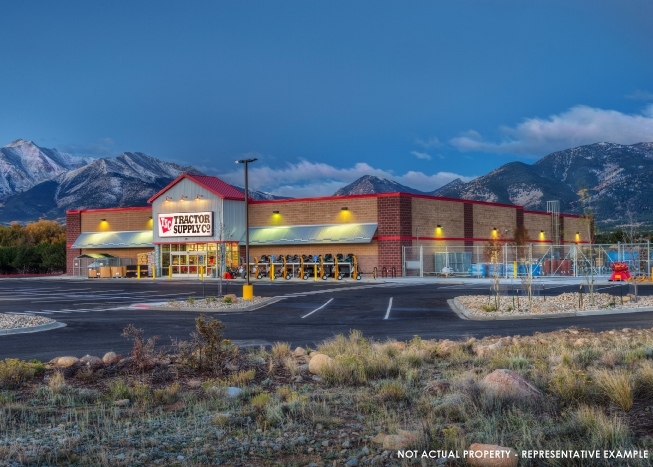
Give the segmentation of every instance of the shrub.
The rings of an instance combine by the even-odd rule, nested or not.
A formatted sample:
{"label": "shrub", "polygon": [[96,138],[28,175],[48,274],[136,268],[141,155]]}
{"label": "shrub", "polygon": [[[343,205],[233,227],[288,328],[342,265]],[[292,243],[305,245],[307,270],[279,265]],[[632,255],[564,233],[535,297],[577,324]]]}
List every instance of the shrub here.
{"label": "shrub", "polygon": [[256,375],[256,371],[253,369],[248,370],[242,370],[236,373],[229,376],[228,381],[231,385],[239,387],[244,387],[248,385],[252,381],[253,381]]}
{"label": "shrub", "polygon": [[155,349],[156,342],[159,338],[157,336],[151,337],[146,340],[143,337],[144,331],[129,324],[123,331],[122,336],[131,339],[133,343],[132,349],[130,354],[134,359],[135,365],[141,370],[145,370],[153,367],[157,356]]}
{"label": "shrub", "polygon": [[52,393],[59,393],[63,391],[66,387],[64,375],[61,371],[55,371],[50,377],[48,382],[48,386]]}
{"label": "shrub", "polygon": [[283,342],[276,342],[271,349],[271,353],[273,357],[279,360],[286,358],[291,356],[291,348],[289,343]]}
{"label": "shrub", "polygon": [[116,400],[127,399],[131,398],[131,394],[130,389],[126,382],[122,379],[117,379],[109,382],[109,391],[108,395],[111,400]]}
{"label": "shrub", "polygon": [[153,403],[160,405],[167,405],[175,403],[179,400],[180,396],[181,385],[177,382],[173,383],[173,384],[162,389],[155,389],[153,392]]}
{"label": "shrub", "polygon": [[258,411],[263,411],[268,404],[270,403],[271,399],[271,395],[268,393],[260,393],[252,398],[250,401],[250,405]]}
{"label": "shrub", "polygon": [[633,389],[630,375],[624,371],[616,371],[600,370],[595,372],[594,377],[595,382],[605,396],[623,410],[628,411],[632,408],[633,402]]}
{"label": "shrub", "polygon": [[380,400],[387,402],[397,402],[408,401],[409,397],[408,393],[404,387],[400,384],[395,382],[390,382],[382,385],[377,394]]}
{"label": "shrub", "polygon": [[566,367],[562,367],[556,370],[557,374],[549,381],[549,389],[563,401],[568,403],[589,401],[592,397],[592,382],[588,375],[580,370],[573,370]]}
{"label": "shrub", "polygon": [[629,431],[626,425],[615,417],[611,418],[605,415],[600,408],[581,405],[572,415],[572,419],[580,429],[585,439],[591,440],[592,445],[599,447],[606,447],[625,446],[629,438]]}
{"label": "shrub", "polygon": [[635,381],[634,382],[635,390],[637,394],[643,397],[653,397],[653,365],[649,362],[645,362],[637,371],[634,376]]}
{"label": "shrub", "polygon": [[173,344],[176,348],[182,362],[191,367],[200,370],[209,370],[215,373],[223,373],[225,365],[238,354],[238,348],[229,340],[224,338],[223,333],[225,326],[222,322],[211,317],[207,319],[204,315],[200,315],[196,320],[196,332],[191,334],[192,341],[175,341]]}
{"label": "shrub", "polygon": [[13,389],[21,387],[25,382],[32,378],[34,374],[34,370],[31,365],[26,362],[16,359],[6,359],[0,362],[0,388],[5,389]]}
{"label": "shrub", "polygon": [[227,304],[231,304],[233,301],[232,297],[226,296],[228,297],[224,297],[223,302]]}
{"label": "shrub", "polygon": [[191,296],[188,297],[187,302],[190,305],[194,305],[195,301],[195,297],[191,295]]}

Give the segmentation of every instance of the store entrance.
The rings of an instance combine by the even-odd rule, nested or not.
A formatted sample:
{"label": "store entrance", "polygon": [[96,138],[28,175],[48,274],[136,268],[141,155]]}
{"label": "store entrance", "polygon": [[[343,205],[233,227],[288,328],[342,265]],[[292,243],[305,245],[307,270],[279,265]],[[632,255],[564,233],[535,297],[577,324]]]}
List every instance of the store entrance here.
{"label": "store entrance", "polygon": [[208,251],[197,251],[185,252],[171,252],[171,264],[173,277],[183,277],[196,278],[202,275],[211,277],[213,265],[212,262],[207,262],[208,255]]}

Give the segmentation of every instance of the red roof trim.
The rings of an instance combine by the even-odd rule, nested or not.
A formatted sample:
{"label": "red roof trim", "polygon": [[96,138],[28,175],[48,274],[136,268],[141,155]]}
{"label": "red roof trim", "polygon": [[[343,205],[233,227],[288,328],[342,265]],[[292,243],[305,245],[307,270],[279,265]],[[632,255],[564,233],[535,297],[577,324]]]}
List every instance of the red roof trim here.
{"label": "red roof trim", "polygon": [[[152,196],[147,202],[151,204],[156,199],[162,195],[172,187],[184,179],[189,179],[216,195],[224,199],[244,201],[244,194],[241,193],[240,197],[233,195],[226,195],[209,186],[196,177],[210,177],[208,176],[195,176],[191,174],[183,173],[161,190]],[[239,190],[216,177],[213,177],[239,193]]]}
{"label": "red roof trim", "polygon": [[90,209],[76,210],[66,211],[66,214],[93,213],[111,212],[128,211],[137,211],[152,210],[151,206],[139,206],[137,207],[128,207],[106,208]]}

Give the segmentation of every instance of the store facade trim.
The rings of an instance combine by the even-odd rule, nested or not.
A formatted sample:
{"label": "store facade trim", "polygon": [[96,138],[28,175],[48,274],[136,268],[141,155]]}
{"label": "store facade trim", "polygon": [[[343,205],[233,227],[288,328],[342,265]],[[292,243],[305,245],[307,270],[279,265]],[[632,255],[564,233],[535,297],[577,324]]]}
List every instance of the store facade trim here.
{"label": "store facade trim", "polygon": [[[249,229],[251,245],[292,245],[315,244],[338,244],[367,243],[371,242],[378,227],[378,223],[365,223],[361,224],[340,224],[279,226],[269,227],[255,227]],[[245,244],[241,239],[240,245]]]}
{"label": "store facade trim", "polygon": [[71,248],[75,249],[106,248],[149,248],[153,247],[153,234],[152,230],[144,230],[146,231],[102,232],[93,232],[83,233],[76,239]]}

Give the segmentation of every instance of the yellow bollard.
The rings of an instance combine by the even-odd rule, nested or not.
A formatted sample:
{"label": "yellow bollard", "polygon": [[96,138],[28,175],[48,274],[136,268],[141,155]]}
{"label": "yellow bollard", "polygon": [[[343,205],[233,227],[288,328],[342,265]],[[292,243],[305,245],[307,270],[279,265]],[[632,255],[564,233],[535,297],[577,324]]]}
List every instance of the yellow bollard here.
{"label": "yellow bollard", "polygon": [[200,270],[200,280],[202,281],[204,280],[203,267],[204,266],[199,266]]}
{"label": "yellow bollard", "polygon": [[253,298],[253,284],[244,284],[243,287],[243,300],[252,300]]}
{"label": "yellow bollard", "polygon": [[156,279],[156,267],[153,267],[152,270],[152,278],[153,280]]}
{"label": "yellow bollard", "polygon": [[138,264],[137,267],[137,279],[141,280],[140,279],[141,277],[140,270],[140,264]]}
{"label": "yellow bollard", "polygon": [[516,278],[517,276],[517,263],[515,260],[513,263],[513,277]]}
{"label": "yellow bollard", "polygon": [[317,264],[314,264],[314,281],[317,281]]}
{"label": "yellow bollard", "polygon": [[172,278],[172,265],[169,265],[168,270],[168,279],[171,280]]}

